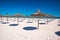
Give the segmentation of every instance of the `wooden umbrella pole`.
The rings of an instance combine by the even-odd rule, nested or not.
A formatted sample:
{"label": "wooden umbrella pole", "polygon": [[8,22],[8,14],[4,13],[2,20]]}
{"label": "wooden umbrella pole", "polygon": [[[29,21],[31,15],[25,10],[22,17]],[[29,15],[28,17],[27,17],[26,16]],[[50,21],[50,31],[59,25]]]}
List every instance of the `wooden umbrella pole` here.
{"label": "wooden umbrella pole", "polygon": [[6,18],[8,24],[8,13],[6,13]]}
{"label": "wooden umbrella pole", "polygon": [[0,16],[0,20],[1,22],[1,18]]}
{"label": "wooden umbrella pole", "polygon": [[2,20],[2,15],[1,17],[1,22]]}
{"label": "wooden umbrella pole", "polygon": [[34,18],[32,18],[32,23],[34,20]]}
{"label": "wooden umbrella pole", "polygon": [[0,16],[0,20],[1,22],[1,18]]}
{"label": "wooden umbrella pole", "polygon": [[18,25],[18,19],[16,15],[16,21]]}
{"label": "wooden umbrella pole", "polygon": [[8,21],[8,15],[7,17],[7,23]]}
{"label": "wooden umbrella pole", "polygon": [[24,21],[24,18],[22,18],[22,21]]}
{"label": "wooden umbrella pole", "polygon": [[19,24],[19,18],[17,16],[17,24]]}
{"label": "wooden umbrella pole", "polygon": [[39,30],[39,17],[38,19],[38,25],[37,26]]}
{"label": "wooden umbrella pole", "polygon": [[16,21],[16,17],[14,15],[14,21]]}
{"label": "wooden umbrella pole", "polygon": [[2,21],[2,15],[0,15],[0,21]]}
{"label": "wooden umbrella pole", "polygon": [[23,22],[25,19],[24,17]]}
{"label": "wooden umbrella pole", "polygon": [[19,16],[21,15],[18,14],[13,15],[17,18],[15,18],[17,23],[18,25],[19,23]]}
{"label": "wooden umbrella pole", "polygon": [[48,23],[48,17],[47,19],[47,25]]}
{"label": "wooden umbrella pole", "polygon": [[47,25],[48,23],[48,14],[47,16]]}

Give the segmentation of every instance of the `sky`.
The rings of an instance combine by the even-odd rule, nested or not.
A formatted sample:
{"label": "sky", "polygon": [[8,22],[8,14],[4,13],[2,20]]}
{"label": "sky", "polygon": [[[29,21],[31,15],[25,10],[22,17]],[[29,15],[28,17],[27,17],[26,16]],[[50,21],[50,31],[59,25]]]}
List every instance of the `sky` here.
{"label": "sky", "polygon": [[60,0],[0,0],[0,14],[5,15],[6,15],[7,12],[10,16],[15,14],[19,13],[23,15],[28,15],[29,17],[29,15],[34,13],[38,10],[36,9],[40,9],[41,13],[47,14],[48,12],[48,14],[53,16],[60,17]]}

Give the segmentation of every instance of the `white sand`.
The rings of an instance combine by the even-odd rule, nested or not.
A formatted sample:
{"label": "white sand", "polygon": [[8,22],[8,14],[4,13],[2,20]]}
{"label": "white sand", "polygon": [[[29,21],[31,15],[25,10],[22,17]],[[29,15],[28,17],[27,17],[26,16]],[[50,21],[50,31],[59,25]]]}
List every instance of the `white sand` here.
{"label": "white sand", "polygon": [[[27,26],[34,26],[37,27],[38,24],[37,23],[37,19],[36,18],[34,18],[33,23],[26,23],[28,21],[28,18],[25,18],[25,20],[21,22],[19,22],[19,25],[18,26],[9,26],[9,24],[17,23],[17,21],[16,21],[18,19],[14,20],[14,18],[9,18],[9,24],[2,24],[0,23],[0,40],[60,40],[60,37],[55,34],[55,32],[60,31],[60,26],[57,26],[58,25],[58,21],[59,19],[55,19],[47,24],[39,24],[39,29],[36,29],[36,30],[30,30],[28,31],[28,30],[24,30],[23,28]],[[6,18],[3,18],[3,21],[6,22]],[[40,19],[40,21],[39,22],[41,22],[41,20],[43,20],[43,19]],[[45,20],[44,23],[47,23],[45,22],[46,21],[46,19],[44,19]],[[30,20],[33,21],[30,19]],[[20,18],[21,19],[21,18]],[[21,21],[21,20],[20,20]]]}

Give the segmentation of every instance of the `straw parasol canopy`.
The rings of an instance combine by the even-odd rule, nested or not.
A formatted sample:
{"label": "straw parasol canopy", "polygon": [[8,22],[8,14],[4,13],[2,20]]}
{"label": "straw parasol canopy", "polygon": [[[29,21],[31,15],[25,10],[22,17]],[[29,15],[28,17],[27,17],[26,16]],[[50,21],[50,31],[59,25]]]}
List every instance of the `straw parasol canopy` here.
{"label": "straw parasol canopy", "polygon": [[33,16],[46,16],[46,14],[42,14],[39,9],[38,9],[36,13],[30,15]]}
{"label": "straw parasol canopy", "polygon": [[14,15],[15,17],[19,17],[21,15],[19,13]]}
{"label": "straw parasol canopy", "polygon": [[23,14],[20,14],[18,13],[13,16],[15,17],[27,17]]}
{"label": "straw parasol canopy", "polygon": [[54,16],[46,14],[41,13],[39,9],[37,9],[37,12],[33,14],[30,15],[35,17],[35,16],[39,17],[37,16],[44,17],[54,17]]}

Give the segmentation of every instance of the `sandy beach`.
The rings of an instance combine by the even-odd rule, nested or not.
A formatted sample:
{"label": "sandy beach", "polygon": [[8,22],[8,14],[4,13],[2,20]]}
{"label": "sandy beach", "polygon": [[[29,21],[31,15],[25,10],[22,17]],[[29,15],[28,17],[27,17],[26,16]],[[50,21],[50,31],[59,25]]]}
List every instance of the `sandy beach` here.
{"label": "sandy beach", "polygon": [[[47,24],[39,24],[39,28],[38,28],[38,24],[37,20],[39,19],[35,18],[34,17],[34,21],[31,17],[31,19],[27,18],[19,18],[19,24],[16,26],[8,26],[11,24],[17,24],[17,17],[16,19],[12,17],[13,18],[8,18],[8,23],[6,24],[2,24],[2,22],[0,22],[0,40],[60,40],[60,36],[56,35],[55,32],[60,31],[60,26],[57,25],[60,24],[59,22],[58,24],[58,20],[60,19],[49,19],[53,21],[48,22],[48,25],[46,21],[47,19],[40,18],[39,21],[39,23],[43,23],[42,22]],[[30,27],[28,26],[36,27],[37,28],[39,29],[31,30],[25,30],[22,28],[26,27]],[[6,18],[4,16],[2,20],[3,22],[7,22]],[[26,23],[29,21],[33,22],[31,23]]]}

